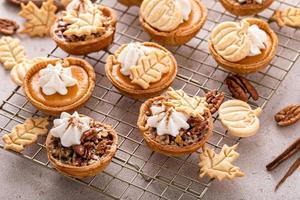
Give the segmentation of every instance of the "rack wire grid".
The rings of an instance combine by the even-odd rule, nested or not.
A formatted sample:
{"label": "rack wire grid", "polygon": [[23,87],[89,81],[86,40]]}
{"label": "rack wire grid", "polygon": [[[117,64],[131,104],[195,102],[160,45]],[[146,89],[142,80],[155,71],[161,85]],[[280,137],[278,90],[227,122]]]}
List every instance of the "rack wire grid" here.
{"label": "rack wire grid", "polygon": [[[109,49],[80,57],[87,60],[94,66],[97,76],[96,86],[92,97],[88,102],[79,112],[90,116],[98,120],[112,125],[119,134],[119,148],[109,167],[103,172],[94,177],[83,179],[69,178],[115,199],[201,199],[214,181],[208,178],[199,179],[199,151],[189,155],[178,157],[168,157],[150,150],[145,143],[137,128],[136,123],[140,105],[142,101],[134,100],[121,95],[112,85],[105,75],[104,65],[106,57],[124,43],[135,41],[150,41],[149,37],[140,27],[137,14],[138,7],[127,7],[122,5],[115,0],[104,0],[97,2],[115,9],[118,16],[117,31],[114,42]],[[191,95],[203,95],[205,90],[216,89],[225,92],[226,99],[232,98],[223,80],[231,73],[219,67],[210,54],[207,47],[207,41],[210,31],[219,23],[225,21],[235,21],[241,19],[225,11],[221,4],[214,0],[201,0],[209,10],[207,22],[197,36],[185,45],[174,47],[167,47],[177,59],[179,66],[178,74],[173,85],[176,89],[183,89]],[[254,107],[260,106],[264,108],[298,58],[300,51],[300,31],[292,28],[278,28],[276,24],[272,22],[271,27],[275,30],[279,38],[279,46],[276,56],[268,67],[263,71],[248,75],[247,77],[257,89],[260,95],[259,101],[254,102],[250,100],[250,104]],[[15,125],[23,122],[26,118],[36,116],[44,116],[44,114],[34,108],[27,100],[20,87],[17,87],[5,101],[0,105],[0,136],[9,132]],[[45,137],[40,137],[37,143],[27,148],[24,152],[16,154],[42,166],[52,169],[47,158],[47,152],[45,148]],[[231,137],[221,125],[217,114],[214,114],[214,133],[206,145],[219,151],[224,144],[232,145],[238,142],[240,138]],[[288,6],[300,6],[300,0],[280,0],[273,3],[271,7],[260,13],[257,17],[268,20],[275,10],[279,8],[283,9]],[[70,56],[57,47],[47,56],[61,58]],[[2,140],[0,147],[3,148]]]}

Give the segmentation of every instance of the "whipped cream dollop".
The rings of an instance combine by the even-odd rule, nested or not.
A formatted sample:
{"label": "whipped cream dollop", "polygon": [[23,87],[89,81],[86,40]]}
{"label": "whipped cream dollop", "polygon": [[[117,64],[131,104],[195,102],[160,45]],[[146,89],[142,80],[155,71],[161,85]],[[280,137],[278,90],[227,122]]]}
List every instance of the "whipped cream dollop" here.
{"label": "whipped cream dollop", "polygon": [[151,115],[147,120],[147,126],[151,127],[156,128],[158,136],[167,135],[165,134],[175,137],[179,134],[180,129],[187,129],[190,127],[187,121],[190,117],[181,112],[176,111],[173,107],[167,107],[163,105],[161,106],[156,105],[152,105],[150,109],[152,113],[152,117]]}
{"label": "whipped cream dollop", "polygon": [[[236,0],[238,3],[243,4],[241,3],[245,3],[248,1],[246,0]],[[255,0],[256,3],[261,4],[265,1],[263,0]]]}
{"label": "whipped cream dollop", "polygon": [[176,0],[177,5],[181,5],[179,7],[180,10],[181,8],[182,16],[183,16],[183,20],[187,21],[189,18],[190,12],[191,14],[192,6],[190,0]]}
{"label": "whipped cream dollop", "polygon": [[72,77],[72,74],[71,67],[63,68],[60,62],[57,62],[55,66],[54,67],[51,63],[45,68],[39,71],[39,82],[38,80],[39,85],[42,89],[42,92],[46,95],[52,95],[56,93],[58,93],[61,95],[66,95],[68,92],[67,87],[69,87],[73,86],[77,84],[77,80]]}
{"label": "whipped cream dollop", "polygon": [[63,112],[60,117],[59,119],[55,119],[53,128],[50,130],[50,134],[54,137],[60,138],[61,144],[65,147],[69,147],[73,145],[78,145],[82,142],[80,140],[82,135],[82,134],[90,129],[90,118],[85,116],[81,118],[77,112],[75,112],[71,115],[65,112]]}
{"label": "whipped cream dollop", "polygon": [[255,56],[261,54],[261,49],[265,49],[266,47],[267,37],[268,39],[266,32],[258,27],[257,25],[251,25],[248,30],[248,36],[251,42],[251,47],[250,52],[248,56]]}

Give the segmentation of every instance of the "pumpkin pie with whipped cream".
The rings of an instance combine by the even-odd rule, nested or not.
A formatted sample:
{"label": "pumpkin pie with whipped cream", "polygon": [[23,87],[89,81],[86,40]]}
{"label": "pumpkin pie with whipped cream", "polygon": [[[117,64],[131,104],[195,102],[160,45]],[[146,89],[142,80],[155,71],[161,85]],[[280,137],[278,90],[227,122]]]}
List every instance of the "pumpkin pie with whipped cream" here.
{"label": "pumpkin pie with whipped cream", "polygon": [[134,43],[124,44],[106,59],[105,69],[107,77],[118,90],[125,95],[136,99],[147,98],[159,95],[171,85],[177,74],[177,63],[173,55],[165,48],[155,43],[149,42],[140,43],[136,42]]}
{"label": "pumpkin pie with whipped cream", "polygon": [[28,71],[25,76],[23,84],[25,94],[29,100],[37,109],[53,115],[58,115],[63,112],[73,111],[82,106],[91,96],[95,85],[95,73],[93,68],[89,63],[82,59],[70,57],[63,59],[48,59],[36,62]]}
{"label": "pumpkin pie with whipped cream", "polygon": [[74,111],[73,115],[63,112],[59,118],[54,120],[52,128],[47,136],[46,143],[48,158],[53,167],[64,174],[74,177],[81,178],[92,176],[94,176],[104,170],[110,163],[117,149],[118,140],[118,136],[114,129],[110,126],[97,121],[89,117],[81,115]]}
{"label": "pumpkin pie with whipped cream", "polygon": [[197,34],[202,27],[207,17],[207,10],[205,6],[198,0],[144,0],[141,5],[140,9],[139,18],[141,24],[144,29],[151,37],[153,39],[159,43],[166,45],[179,45],[187,43],[190,40]]}
{"label": "pumpkin pie with whipped cream", "polygon": [[194,152],[205,144],[211,135],[213,126],[211,113],[209,109],[205,97],[200,97],[196,96],[192,97],[188,95],[182,90],[175,90],[171,88],[165,95],[160,96],[149,99],[141,106],[138,121],[138,127],[149,147],[155,151],[168,155],[175,156],[179,156],[188,153]]}
{"label": "pumpkin pie with whipped cream", "polygon": [[275,55],[278,45],[278,37],[265,21],[255,18],[247,18],[237,22],[224,22],[216,26],[212,32],[209,41],[209,49],[212,55],[219,65],[235,73],[253,73],[267,67]]}
{"label": "pumpkin pie with whipped cream", "polygon": [[77,1],[73,1],[67,6],[67,10],[63,12],[61,17],[56,21],[51,30],[51,35],[52,39],[56,42],[59,47],[65,51],[70,54],[79,55],[84,55],[92,52],[96,52],[100,50],[104,49],[110,45],[113,41],[115,31],[116,21],[116,17],[112,9],[101,5],[94,4],[89,0],[85,0]]}

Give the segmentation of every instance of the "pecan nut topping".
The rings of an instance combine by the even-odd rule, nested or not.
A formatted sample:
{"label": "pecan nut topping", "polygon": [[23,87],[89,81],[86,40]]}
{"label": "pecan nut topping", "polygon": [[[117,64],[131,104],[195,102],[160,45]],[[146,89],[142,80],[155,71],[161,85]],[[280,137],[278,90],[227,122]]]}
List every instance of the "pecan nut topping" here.
{"label": "pecan nut topping", "polygon": [[224,99],[224,94],[223,92],[219,92],[216,90],[212,90],[208,92],[207,92],[205,96],[206,98],[206,102],[208,103],[208,107],[211,113],[212,114],[213,114],[218,110]]}
{"label": "pecan nut topping", "polygon": [[1,18],[0,19],[0,33],[4,34],[5,35],[12,35],[18,30],[19,26],[15,21],[7,19]]}
{"label": "pecan nut topping", "polygon": [[276,121],[278,125],[283,126],[288,126],[293,124],[297,122],[300,118],[300,105],[289,105],[280,111],[274,116],[275,120]]}

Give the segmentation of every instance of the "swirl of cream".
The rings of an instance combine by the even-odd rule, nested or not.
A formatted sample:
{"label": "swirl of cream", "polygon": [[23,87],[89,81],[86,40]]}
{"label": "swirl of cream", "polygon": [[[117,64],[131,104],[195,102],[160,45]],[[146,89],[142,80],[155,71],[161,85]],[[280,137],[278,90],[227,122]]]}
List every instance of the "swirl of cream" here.
{"label": "swirl of cream", "polygon": [[60,117],[59,119],[55,119],[53,128],[50,130],[50,134],[54,137],[60,138],[61,144],[65,147],[69,147],[73,145],[78,145],[82,142],[80,141],[82,134],[90,129],[90,118],[88,117],[80,117],[78,113],[76,112],[75,112],[71,115],[65,112],[63,112]]}
{"label": "swirl of cream", "polygon": [[183,19],[186,21],[189,19],[189,16],[191,12],[192,8],[192,6],[190,0],[176,0],[177,4],[180,4],[180,8],[182,12]]}
{"label": "swirl of cream", "polygon": [[261,49],[265,49],[266,47],[265,45],[267,41],[267,36],[266,32],[261,29],[256,25],[251,25],[248,30],[248,36],[251,42],[251,46],[250,53],[249,52],[248,56],[255,56],[261,54]]}
{"label": "swirl of cream", "polygon": [[161,106],[152,105],[150,109],[152,113],[152,116],[148,118],[147,123],[148,127],[153,127],[157,129],[157,134],[161,136],[162,135],[170,135],[174,137],[176,137],[179,133],[180,129],[187,129],[190,127],[187,121],[189,117],[183,113],[179,112],[177,112],[174,108],[168,107],[168,108],[163,105]]}
{"label": "swirl of cream", "polygon": [[46,95],[52,95],[56,93],[56,92],[62,95],[66,95],[68,92],[67,87],[69,87],[73,86],[77,84],[77,80],[72,77],[72,72],[70,67],[66,68],[62,67],[61,63],[59,62],[58,61],[54,67],[51,63],[45,68],[39,71],[39,82],[38,80],[39,85],[42,89],[42,92]]}

